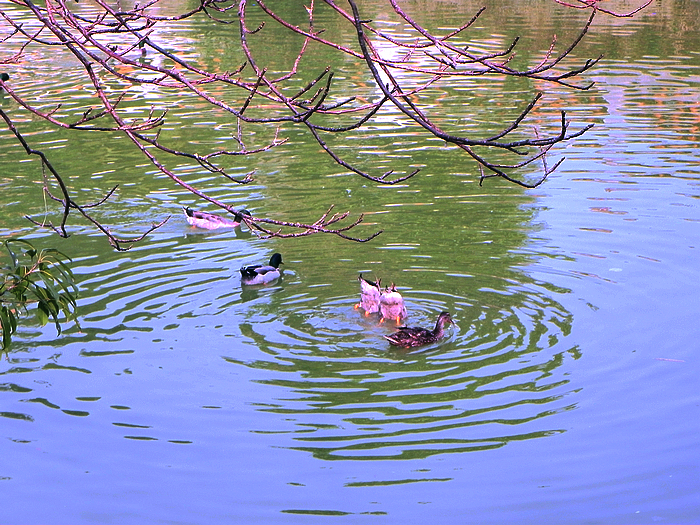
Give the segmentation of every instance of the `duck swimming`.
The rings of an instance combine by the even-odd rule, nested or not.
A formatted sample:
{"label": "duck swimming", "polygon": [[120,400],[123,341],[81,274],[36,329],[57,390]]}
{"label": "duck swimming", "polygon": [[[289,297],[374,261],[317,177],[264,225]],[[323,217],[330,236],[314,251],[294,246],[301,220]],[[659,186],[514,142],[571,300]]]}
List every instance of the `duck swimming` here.
{"label": "duck swimming", "polygon": [[279,278],[281,274],[279,268],[280,264],[283,264],[281,254],[275,253],[271,257],[268,265],[253,265],[240,268],[241,278],[242,285],[251,285],[266,284]]}
{"label": "duck swimming", "polygon": [[365,311],[365,316],[369,316],[371,314],[379,312],[380,306],[380,296],[381,294],[380,281],[373,282],[363,278],[362,274],[359,274],[358,279],[360,284],[361,292],[360,304],[359,302],[354,308],[361,308]]}
{"label": "duck swimming", "polygon": [[448,312],[442,312],[439,316],[434,330],[429,330],[418,327],[410,327],[402,326],[393,334],[389,336],[383,336],[388,340],[391,345],[407,348],[421,346],[435,342],[443,337],[444,333],[444,329],[447,324],[454,324],[453,320]]}
{"label": "duck swimming", "polygon": [[228,219],[212,213],[194,210],[188,207],[183,207],[186,217],[187,222],[192,226],[204,229],[211,230],[222,228],[234,228],[239,226],[243,221],[243,215],[251,217],[251,213],[247,210],[242,210],[234,214],[234,219]]}
{"label": "duck swimming", "polygon": [[402,318],[403,319],[407,317],[407,312],[403,298],[399,292],[395,290],[395,285],[392,283],[391,287],[387,287],[381,294],[379,300],[379,310],[383,319],[390,319],[395,320],[398,324]]}

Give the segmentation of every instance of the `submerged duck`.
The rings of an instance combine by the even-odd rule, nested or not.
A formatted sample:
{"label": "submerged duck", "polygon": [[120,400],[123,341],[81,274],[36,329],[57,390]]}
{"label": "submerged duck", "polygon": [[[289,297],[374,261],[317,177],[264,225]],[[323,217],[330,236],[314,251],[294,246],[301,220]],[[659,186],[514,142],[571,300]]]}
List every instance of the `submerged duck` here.
{"label": "submerged duck", "polygon": [[442,312],[439,316],[434,330],[429,330],[418,327],[410,327],[402,326],[393,334],[389,336],[383,336],[388,340],[391,345],[407,348],[421,346],[435,342],[443,337],[446,324],[454,324],[453,320],[448,312]]}
{"label": "submerged duck", "polygon": [[394,320],[398,323],[402,319],[407,318],[407,312],[403,298],[399,292],[395,290],[395,285],[392,283],[391,287],[387,287],[381,294],[379,300],[379,310],[383,319],[390,319]]}
{"label": "submerged duck", "polygon": [[234,219],[228,219],[212,213],[194,210],[188,207],[183,207],[186,217],[187,222],[192,226],[209,230],[224,228],[234,228],[239,226],[243,221],[243,215],[250,217],[251,215],[248,210],[242,210],[234,214]]}
{"label": "submerged duck", "polygon": [[281,254],[275,253],[271,257],[268,265],[254,265],[243,267],[240,269],[242,285],[255,285],[268,283],[279,278],[281,274],[279,268],[280,264],[283,264]]}
{"label": "submerged duck", "polygon": [[361,292],[360,304],[359,302],[354,308],[363,308],[366,317],[371,314],[379,312],[380,308],[380,296],[381,294],[380,281],[373,282],[363,278],[362,274],[359,274],[358,279],[360,284]]}

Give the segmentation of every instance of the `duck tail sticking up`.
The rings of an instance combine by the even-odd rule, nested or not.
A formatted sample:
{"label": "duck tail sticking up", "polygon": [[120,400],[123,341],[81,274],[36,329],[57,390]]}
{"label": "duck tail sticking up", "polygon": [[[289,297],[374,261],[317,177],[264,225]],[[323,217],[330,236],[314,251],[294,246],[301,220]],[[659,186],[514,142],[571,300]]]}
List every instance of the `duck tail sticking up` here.
{"label": "duck tail sticking up", "polygon": [[379,312],[380,297],[381,293],[380,283],[379,279],[375,282],[366,279],[359,273],[358,279],[360,286],[361,293],[360,302],[354,306],[357,308],[361,308],[366,316]]}

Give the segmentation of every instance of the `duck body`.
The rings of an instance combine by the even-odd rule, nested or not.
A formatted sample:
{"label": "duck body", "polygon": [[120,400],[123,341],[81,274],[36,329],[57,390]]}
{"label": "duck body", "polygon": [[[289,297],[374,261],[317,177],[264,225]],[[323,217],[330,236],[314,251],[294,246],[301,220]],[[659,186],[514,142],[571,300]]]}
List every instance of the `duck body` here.
{"label": "duck body", "polygon": [[388,340],[391,345],[406,348],[411,348],[433,343],[437,341],[443,337],[446,324],[454,324],[453,320],[448,312],[442,312],[438,317],[435,328],[433,330],[417,327],[410,327],[402,326],[393,334],[389,336],[383,336]]}
{"label": "duck body", "polygon": [[358,279],[360,284],[361,294],[360,301],[354,308],[361,308],[364,310],[365,316],[379,312],[380,306],[380,298],[381,294],[380,281],[373,282],[363,278],[362,274],[359,274]]}
{"label": "duck body", "polygon": [[407,312],[403,298],[399,292],[397,292],[393,283],[391,287],[387,287],[381,294],[379,300],[379,310],[383,319],[390,319],[394,320],[398,323],[403,319],[407,317]]}
{"label": "duck body", "polygon": [[248,210],[242,210],[234,215],[234,219],[228,219],[212,213],[194,210],[188,207],[183,207],[187,222],[194,227],[210,230],[222,228],[234,228],[239,226],[243,221],[243,215],[252,216]]}
{"label": "duck body", "polygon": [[241,278],[242,285],[252,285],[265,284],[273,281],[279,278],[281,274],[279,267],[282,262],[282,256],[278,253],[274,253],[271,258],[268,265],[253,265],[240,268]]}

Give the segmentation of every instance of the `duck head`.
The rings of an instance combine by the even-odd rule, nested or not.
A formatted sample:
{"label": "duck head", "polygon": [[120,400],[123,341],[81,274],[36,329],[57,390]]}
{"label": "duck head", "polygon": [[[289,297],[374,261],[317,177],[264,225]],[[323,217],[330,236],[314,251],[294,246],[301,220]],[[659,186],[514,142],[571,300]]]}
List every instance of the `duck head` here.
{"label": "duck head", "polygon": [[251,213],[248,210],[244,209],[239,211],[234,215],[234,217],[235,221],[242,222],[243,222],[243,216],[250,217],[252,217]]}
{"label": "duck head", "polygon": [[279,268],[280,264],[283,264],[282,259],[282,255],[279,253],[274,253],[271,257],[269,264],[271,266],[275,268]]}
{"label": "duck head", "polygon": [[454,321],[453,321],[449,312],[444,311],[439,314],[436,324],[436,329],[444,329],[446,325],[450,324],[454,325]]}

